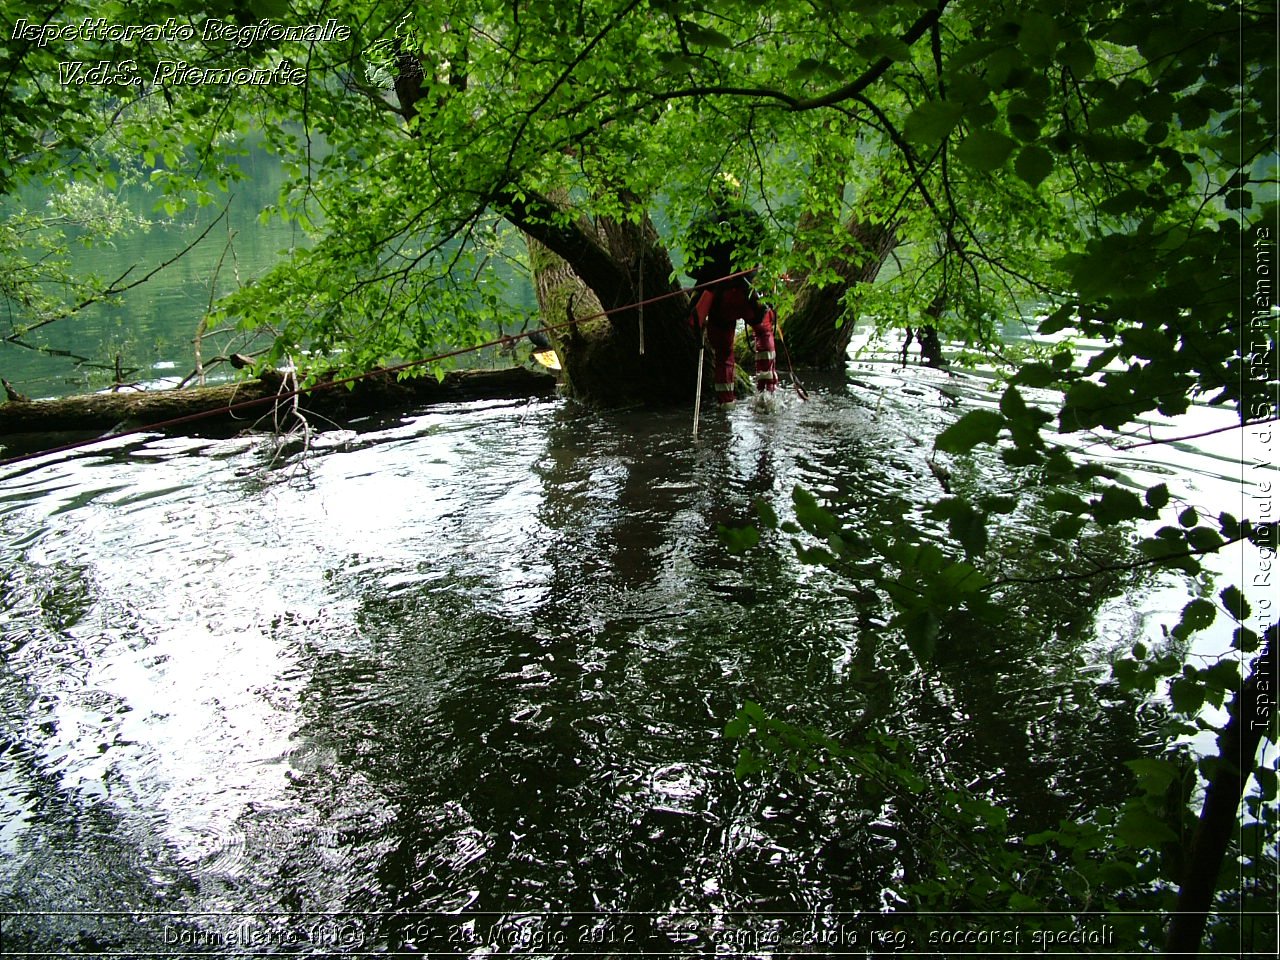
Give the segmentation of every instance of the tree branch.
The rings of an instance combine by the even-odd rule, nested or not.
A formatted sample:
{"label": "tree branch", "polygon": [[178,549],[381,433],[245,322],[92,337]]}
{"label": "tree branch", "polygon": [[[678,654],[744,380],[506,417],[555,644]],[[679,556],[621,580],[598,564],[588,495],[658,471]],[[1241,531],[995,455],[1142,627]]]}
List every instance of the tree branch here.
{"label": "tree branch", "polygon": [[507,186],[497,191],[492,199],[493,204],[509,221],[572,265],[581,280],[597,294],[606,308],[617,306],[616,297],[609,296],[610,291],[623,291],[630,286],[614,259],[598,240],[573,224],[560,224],[565,212],[542,194]]}
{"label": "tree branch", "polygon": [[1010,584],[1038,585],[1085,580],[1107,573],[1130,572],[1148,567],[1162,565],[1173,561],[1192,558],[1218,552],[1228,546],[1250,539],[1252,529],[1242,535],[1224,540],[1215,546],[1203,548],[1194,548],[1126,563],[1110,564],[1097,567],[1093,570],[1074,573],[1062,573],[1047,577],[1005,577],[991,581],[988,585],[987,589]]}
{"label": "tree branch", "polygon": [[1147,446],[1169,444],[1206,437],[1220,433],[1243,429],[1253,426],[1259,426],[1280,421],[1280,417],[1274,417],[1265,420],[1251,421],[1244,423],[1234,423],[1230,425],[1181,436],[1162,439],[1154,439],[1133,443],[1115,443],[1109,444],[1113,449],[1125,451]]}
{"label": "tree branch", "polygon": [[[894,61],[887,56],[881,58],[864,71],[860,76],[850,83],[819,97],[799,101],[793,109],[798,110],[808,110],[831,106],[842,101],[855,98],[883,75],[892,65]],[[910,46],[922,37],[937,23],[950,0],[941,0],[937,7],[925,13],[899,38],[904,45]]]}
{"label": "tree branch", "polygon": [[131,266],[105,289],[93,294],[75,306],[56,315],[39,320],[4,338],[7,342],[20,343],[21,339],[33,331],[73,315],[93,304],[128,291],[144,283],[161,271],[176,262],[197,246],[226,215],[229,209],[230,198],[217,217],[213,219],[197,238],[169,259],[161,263],[139,279],[122,286],[117,286],[135,269]]}
{"label": "tree branch", "polygon": [[1271,724],[1257,721],[1257,706],[1261,697],[1272,693],[1275,673],[1274,650],[1278,627],[1274,625],[1267,630],[1265,647],[1255,662],[1253,671],[1234,695],[1228,707],[1229,720],[1218,737],[1220,763],[1209,780],[1201,813],[1187,853],[1187,862],[1166,939],[1165,954],[1173,956],[1187,956],[1199,950],[1226,854],[1232,838],[1240,829],[1238,810],[1250,778],[1257,768],[1257,753],[1264,731]]}
{"label": "tree branch", "polygon": [[599,43],[629,15],[639,6],[642,0],[629,0],[597,33],[569,63],[561,73],[545,91],[538,101],[528,110],[511,139],[511,144],[503,169],[509,173],[513,164],[516,150],[533,118],[551,99],[559,88],[566,83],[580,64],[585,61]]}
{"label": "tree branch", "polygon": [[[800,112],[835,106],[844,101],[858,99],[861,94],[884,75],[895,61],[886,56],[877,60],[851,82],[817,97],[799,98],[776,89],[759,87],[743,87],[715,84],[654,93],[650,94],[652,100],[660,101],[712,96],[716,95],[774,100],[791,111]],[[950,0],[941,0],[938,6],[924,14],[898,39],[907,46],[911,46],[937,24]]]}

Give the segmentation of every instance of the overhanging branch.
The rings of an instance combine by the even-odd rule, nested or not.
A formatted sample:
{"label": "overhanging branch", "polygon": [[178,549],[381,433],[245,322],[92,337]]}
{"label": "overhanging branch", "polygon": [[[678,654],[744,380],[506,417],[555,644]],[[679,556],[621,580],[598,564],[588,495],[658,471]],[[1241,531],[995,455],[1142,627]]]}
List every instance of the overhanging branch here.
{"label": "overhanging branch", "polygon": [[230,198],[221,211],[195,239],[173,256],[161,263],[137,280],[121,285],[126,277],[133,271],[134,267],[130,267],[105,289],[93,294],[78,304],[56,315],[48,317],[26,326],[4,339],[9,342],[18,343],[31,332],[71,316],[91,305],[121,294],[141,285],[194,249],[228,213]]}
{"label": "overhanging branch", "polygon": [[[799,98],[782,91],[769,88],[722,85],[699,86],[653,94],[653,100],[669,100],[718,95],[751,98],[776,101],[791,111],[799,112],[831,107],[848,100],[856,99],[887,72],[895,61],[887,55],[875,61],[851,82],[817,97]],[[911,46],[928,32],[939,20],[950,0],[941,0],[937,7],[926,12],[898,38],[906,46]]]}

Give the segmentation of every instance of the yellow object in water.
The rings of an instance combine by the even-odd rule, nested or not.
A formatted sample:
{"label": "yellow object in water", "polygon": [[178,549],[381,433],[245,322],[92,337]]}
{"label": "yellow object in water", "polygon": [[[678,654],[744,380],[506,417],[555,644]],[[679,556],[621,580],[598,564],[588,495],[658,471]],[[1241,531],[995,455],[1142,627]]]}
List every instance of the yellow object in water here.
{"label": "yellow object in water", "polygon": [[531,354],[532,358],[540,364],[552,370],[557,371],[561,370],[561,364],[554,350],[548,349],[546,350],[536,351]]}

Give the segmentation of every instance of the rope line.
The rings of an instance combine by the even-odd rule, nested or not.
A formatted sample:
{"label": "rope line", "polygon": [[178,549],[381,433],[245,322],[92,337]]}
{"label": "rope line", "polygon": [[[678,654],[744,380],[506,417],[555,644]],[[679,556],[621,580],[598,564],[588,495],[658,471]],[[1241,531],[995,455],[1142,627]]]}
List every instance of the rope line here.
{"label": "rope line", "polygon": [[[528,336],[528,331],[504,336],[472,346],[455,349],[419,359],[272,394],[130,428],[109,434],[7,458],[0,459],[0,466],[9,466],[43,456],[73,451],[123,437],[159,431],[208,418],[219,417],[271,403],[279,404],[306,394],[349,384],[374,376],[400,373],[407,370],[489,348],[518,342]],[[621,312],[634,310],[756,272],[753,267],[687,288],[681,288],[629,304],[599,311],[590,315],[536,328],[535,332],[547,333]]]}

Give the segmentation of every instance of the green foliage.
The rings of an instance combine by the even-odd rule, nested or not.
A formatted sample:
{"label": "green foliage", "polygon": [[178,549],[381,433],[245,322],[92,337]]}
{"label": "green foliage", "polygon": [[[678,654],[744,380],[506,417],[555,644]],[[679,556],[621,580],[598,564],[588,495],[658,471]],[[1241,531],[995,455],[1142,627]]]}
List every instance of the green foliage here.
{"label": "green foliage", "polygon": [[731,553],[739,554],[744,553],[758,545],[760,537],[759,531],[755,526],[730,527],[720,524],[717,528],[720,537]]}
{"label": "green foliage", "polygon": [[[1069,292],[1069,322],[1113,342],[1137,369],[1107,371],[1094,380],[1062,370],[1073,397],[1061,422],[1070,430],[1117,423],[1121,411],[1174,410],[1191,387],[1231,391],[1236,382],[1220,276],[1236,252],[1231,217],[1257,211],[1244,200],[1263,171],[1252,162],[1266,154],[1270,62],[1262,31],[1223,29],[1229,15],[1200,0],[1182,0],[1158,18],[1178,25],[1179,44],[1165,48],[1126,26],[1144,16],[1081,3],[1050,8],[947,2],[933,44],[930,9],[911,0],[866,5],[855,18],[797,3],[691,8],[684,4],[501,5],[481,0],[404,6],[349,2],[289,4],[288,23],[338,21],[351,35],[318,43],[149,41],[126,47],[90,38],[44,43],[10,36],[2,42],[0,186],[70,176],[105,187],[132,161],[157,190],[157,207],[172,216],[233,186],[251,127],[290,165],[294,176],[269,214],[296,222],[312,235],[312,256],[289,258],[274,275],[224,305],[226,316],[277,328],[279,356],[303,342],[351,362],[398,358],[488,326],[502,298],[489,296],[493,262],[485,228],[503,197],[568,189],[581,215],[631,218],[661,206],[678,226],[703,209],[707,185],[721,168],[735,171],[788,239],[771,254],[768,272],[797,271],[818,282],[840,278],[833,261],[848,254],[847,217],[898,223],[900,269],[886,282],[847,297],[845,303],[881,317],[909,317],[940,296],[939,329],[977,345],[993,345],[1000,318],[1021,303]],[[140,4],[62,4],[58,24],[100,15],[109,22],[256,23],[266,9],[159,0]],[[307,67],[305,84],[161,84],[152,80],[160,60],[184,58],[203,67],[267,68],[285,59]],[[117,61],[134,58],[139,83],[54,85],[48,82],[62,60]],[[1242,69],[1253,71],[1241,97],[1230,92]],[[1209,365],[1188,378],[1181,369],[1192,356]],[[676,249],[684,242],[677,226],[664,238]],[[25,9],[8,4],[9,23]],[[395,59],[407,48],[417,65]]]}
{"label": "green foliage", "polygon": [[961,419],[944,430],[935,440],[935,445],[938,450],[950,453],[966,453],[980,444],[994,444],[1005,424],[1004,416],[994,411],[984,410],[975,410],[964,415]]}
{"label": "green foliage", "polygon": [[[83,216],[87,236],[104,239],[127,226],[109,200],[120,182],[148,182],[165,217],[209,202],[235,185],[250,129],[289,164],[290,179],[268,215],[295,223],[309,242],[219,305],[221,318],[274,331],[273,360],[301,356],[351,369],[480,341],[509,309],[508,282],[528,272],[506,217],[537,195],[569,195],[573,209],[542,217],[556,225],[638,223],[651,210],[677,254],[717,172],[734,171],[783,241],[767,253],[766,274],[794,271],[815,284],[838,283],[866,252],[849,233],[849,221],[895,225],[897,268],[880,283],[848,290],[841,302],[883,328],[924,321],[969,346],[996,351],[1007,318],[1042,316],[1039,333],[1101,342],[1091,361],[1077,364],[1068,340],[1012,363],[997,406],[966,412],[935,439],[936,456],[956,466],[994,447],[1022,485],[996,499],[958,488],[902,523],[895,537],[859,532],[801,488],[793,491],[793,521],[759,507],[762,525],[790,538],[799,557],[881,598],[888,627],[927,671],[954,640],[1008,616],[1020,601],[998,553],[996,515],[1018,511],[1037,525],[1041,549],[1147,523],[1132,553],[1097,565],[1108,572],[1162,569],[1200,576],[1199,556],[1236,542],[1276,548],[1277,524],[1202,515],[1161,483],[1142,491],[1065,450],[1054,434],[1123,432],[1145,414],[1179,415],[1197,399],[1230,408],[1242,425],[1274,418],[1276,320],[1242,283],[1242,250],[1280,237],[1274,193],[1277,73],[1269,8],[1191,0],[1123,4],[890,1],[860,4],[852,17],[838,3],[498,3],[480,0],[399,4],[303,1],[289,7],[290,23],[339,21],[351,36],[327,42],[144,42],[129,48],[86,37],[48,43],[0,33],[0,181],[11,213],[0,228],[0,291],[15,331],[28,331],[110,285],[67,272],[68,219]],[[885,733],[840,746],[746,706],[730,732],[763,745],[741,772],[761,772],[769,756],[848,764],[929,824],[921,855],[931,874],[904,891],[916,906],[1022,909],[1157,906],[1173,884],[1195,778],[1175,746],[1240,679],[1233,662],[1202,667],[1184,660],[1187,642],[1219,617],[1208,595],[1189,601],[1162,650],[1136,649],[1112,668],[1118,689],[1167,699],[1165,742],[1137,767],[1129,801],[1020,837],[988,799],[919,772]],[[188,0],[95,4],[74,0],[57,8],[62,21],[203,23],[210,16],[247,24],[284,13],[275,0],[226,8]],[[308,69],[304,85],[168,85],[150,81],[164,58],[220,67],[268,68],[286,58]],[[55,84],[59,61],[122,61],[127,51],[144,83]],[[1218,591],[1240,652],[1260,646],[1240,588]],[[64,206],[37,213],[14,203],[21,186],[59,183]],[[732,550],[752,548],[756,530],[722,529]],[[14,0],[0,0],[7,25],[35,17]],[[1031,400],[1041,389],[1061,391],[1056,411]],[[934,540],[918,528],[924,518],[946,528]]]}
{"label": "green foliage", "polygon": [[[968,411],[936,437],[937,455],[962,459],[993,445],[1009,465],[1027,472],[1023,500],[1049,512],[1043,544],[1079,539],[1091,530],[1165,521],[1136,542],[1135,556],[1115,558],[1114,568],[1164,568],[1200,576],[1199,556],[1234,542],[1270,543],[1275,525],[1242,523],[1226,513],[1210,522],[1159,483],[1142,491],[1064,451],[1048,432],[1121,431],[1149,411],[1176,417],[1196,398],[1233,406],[1243,424],[1270,412],[1255,400],[1275,379],[1242,376],[1235,297],[1241,235],[1274,223],[1274,209],[1251,205],[1239,185],[1265,176],[1266,128],[1251,114],[1269,94],[1240,89],[1218,63],[1248,61],[1251,78],[1274,77],[1274,65],[1252,38],[1237,46],[1220,12],[1204,4],[1178,4],[1158,42],[1124,18],[1089,24],[1072,7],[1032,13],[942,56],[938,81],[907,115],[900,129],[922,165],[931,157],[957,160],[942,176],[951,193],[981,189],[965,169],[1012,188],[1069,189],[1085,212],[1076,227],[1053,231],[1064,244],[1054,262],[1068,295],[1053,294],[1041,334],[1069,331],[1104,342],[1093,361],[1078,366],[1067,349],[1015,368],[998,408]],[[1204,708],[1224,706],[1242,679],[1235,658],[1200,666],[1184,659],[1191,637],[1215,624],[1220,608],[1205,596],[1188,602],[1162,650],[1139,645],[1114,664],[1113,680],[1122,692],[1161,699],[1169,713],[1158,752],[1128,763],[1136,790],[1125,802],[1020,839],[1022,849],[1041,849],[1047,859],[1034,867],[1026,856],[993,883],[1009,909],[1033,909],[1085,888],[1092,905],[1121,902],[1127,908],[1168,909],[1170,892],[1181,882],[1198,783],[1206,775],[1176,743],[1205,725]],[[962,611],[967,630],[980,629],[992,607],[1008,611],[1013,594],[994,604],[1000,578],[983,573],[992,538],[977,498],[957,492],[932,503],[925,513],[946,528],[948,543],[870,542],[857,573],[874,584],[895,615],[888,622],[927,671],[939,655],[948,617]],[[993,884],[961,863],[939,859],[930,882],[912,890],[911,902],[961,909],[971,883],[988,897]],[[981,227],[938,245],[929,263],[958,310],[981,310],[980,299],[953,290],[981,272],[964,275],[964,248],[985,242]],[[1239,587],[1226,586],[1217,597],[1236,622],[1235,647],[1255,652],[1260,640],[1242,621],[1251,614]],[[956,604],[956,589],[931,589],[972,563],[973,603]],[[1062,402],[1054,415],[1027,402],[1019,387],[1062,390]],[[839,555],[800,544],[800,558],[842,571]],[[998,209],[1010,215],[1009,193],[995,203],[967,208],[971,223]],[[1134,949],[1159,945],[1160,930],[1133,930]],[[817,537],[839,524],[833,518],[801,524]],[[1263,326],[1262,350],[1275,354],[1275,321]],[[981,316],[970,311],[960,329],[980,336]],[[1223,128],[1250,132],[1230,146],[1219,135]],[[1026,873],[1053,878],[1039,891],[1026,885]],[[981,844],[985,856],[1003,851],[1005,840]],[[1256,887],[1266,857],[1250,860]],[[1274,790],[1274,777],[1259,773],[1260,791]]]}

